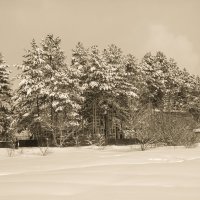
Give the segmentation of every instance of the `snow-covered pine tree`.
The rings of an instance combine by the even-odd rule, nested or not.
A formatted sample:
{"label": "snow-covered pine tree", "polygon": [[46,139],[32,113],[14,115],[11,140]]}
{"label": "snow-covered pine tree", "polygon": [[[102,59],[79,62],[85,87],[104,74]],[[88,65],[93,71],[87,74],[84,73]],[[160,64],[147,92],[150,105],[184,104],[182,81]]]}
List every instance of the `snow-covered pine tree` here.
{"label": "snow-covered pine tree", "polygon": [[[106,66],[105,70],[106,70],[105,74],[107,74],[106,80],[110,80],[108,82],[111,86],[112,87],[110,91],[115,99],[116,99],[123,104],[120,106],[124,105],[125,107],[128,98],[136,98],[137,96],[137,87],[136,87],[134,78],[135,72],[134,70],[137,70],[134,65],[135,65],[135,61],[127,60],[125,60],[129,62],[129,66],[128,65],[127,62],[124,62],[124,57],[120,48],[119,48],[115,45],[111,45],[106,49],[104,50],[103,55],[103,59]],[[128,66],[129,67],[132,68],[132,71],[128,71]],[[121,114],[123,113],[122,111]]]}
{"label": "snow-covered pine tree", "polygon": [[55,38],[51,35],[48,35],[42,42],[41,44],[44,56],[45,63],[48,68],[45,73],[46,74],[45,83],[45,90],[48,91],[48,96],[46,99],[49,105],[49,109],[50,121],[47,120],[53,128],[54,135],[54,141],[56,141],[55,137],[59,137],[62,142],[68,138],[70,134],[74,134],[77,130],[79,126],[80,121],[79,112],[80,108],[80,104],[82,101],[81,92],[81,88],[79,87],[79,83],[77,78],[73,77],[71,70],[71,68],[66,65],[64,53],[60,48],[60,44],[61,40],[59,38]]}
{"label": "snow-covered pine tree", "polygon": [[128,102],[128,97],[137,97],[136,90],[137,90],[133,83],[129,78],[126,68],[123,62],[123,56],[121,50],[114,45],[111,45],[101,53],[96,46],[91,47],[90,51],[88,55],[88,63],[85,67],[86,71],[85,76],[85,85],[87,86],[84,92],[85,102],[83,106],[83,115],[86,120],[92,124],[92,130],[89,130],[94,134],[98,134],[100,130],[99,129],[99,124],[104,124],[105,128],[104,133],[106,137],[112,133],[114,121],[123,121],[127,117],[129,113]]}
{"label": "snow-covered pine tree", "polygon": [[176,97],[177,98],[176,101],[178,102],[179,110],[188,111],[189,105],[191,102],[189,101],[192,101],[192,94],[195,89],[196,83],[195,76],[191,75],[184,67],[184,69],[179,71],[179,86]]}
{"label": "snow-covered pine tree", "polygon": [[44,86],[43,81],[43,73],[41,69],[43,65],[44,62],[42,58],[42,51],[38,46],[35,41],[36,40],[32,40],[31,45],[31,49],[26,51],[26,54],[22,57],[24,57],[23,65],[19,66],[17,66],[21,69],[21,73],[19,76],[20,81],[19,86],[19,87],[13,98],[14,102],[14,111],[15,115],[16,127],[20,133],[23,129],[30,129],[30,127],[35,126],[35,130],[39,132],[39,126],[36,127],[36,120],[40,115],[40,105],[43,100],[40,95],[41,90]]}
{"label": "snow-covered pine tree", "polygon": [[[81,42],[78,42],[78,43],[74,49],[72,50],[72,54],[71,65],[69,66],[69,70],[70,78],[78,85],[81,97],[82,97],[82,103],[83,103],[85,92],[88,88],[87,78],[88,74],[86,73],[88,73],[87,68],[88,70],[89,49],[85,48]],[[82,107],[80,112],[83,120],[84,122],[83,116],[83,112],[82,114],[83,109]],[[84,123],[83,121],[82,123]]]}
{"label": "snow-covered pine tree", "polygon": [[[133,87],[132,90],[133,91],[138,95],[136,96],[140,96],[141,91],[142,91],[145,86],[144,82],[143,81],[143,76],[142,71],[139,65],[137,60],[133,55],[129,54],[125,56],[124,55],[123,61],[123,65],[125,69],[125,77],[128,83]],[[139,99],[137,98],[135,98],[135,95],[129,99],[132,109],[136,109],[137,105],[138,107]]]}
{"label": "snow-covered pine tree", "polygon": [[[104,74],[109,74],[109,77],[107,78],[112,86],[111,91],[110,89],[112,97],[110,99],[106,100],[108,103],[108,107],[110,107],[110,110],[111,116],[115,118],[115,120],[121,123],[121,125],[126,123],[130,116],[133,104],[133,102],[135,103],[138,97],[138,88],[136,87],[139,87],[137,75],[139,75],[139,70],[137,67],[136,61],[134,57],[130,55],[126,56],[123,56],[123,53],[120,48],[119,48],[115,45],[111,45],[106,49],[104,49],[103,56],[104,61],[106,65],[106,73]],[[113,114],[114,111],[114,116]]]}
{"label": "snow-covered pine tree", "polygon": [[[68,136],[69,132],[74,132],[78,125],[78,111],[80,108],[79,104],[82,99],[80,95],[79,88],[77,81],[71,78],[69,69],[66,64],[64,54],[60,47],[61,40],[58,38],[54,38],[53,35],[47,35],[47,37],[42,41],[40,47],[33,40],[32,45],[32,49],[28,51],[24,58],[20,87],[15,97],[16,101],[16,105],[19,109],[19,113],[18,118],[19,122],[36,134],[41,136],[50,133],[57,145],[63,145],[64,141]],[[60,140],[60,144],[58,144],[57,138]]]}
{"label": "snow-covered pine tree", "polygon": [[165,94],[163,99],[164,109],[170,111],[188,111],[189,107],[189,106],[193,101],[193,96],[196,86],[196,77],[190,74],[184,69],[183,70],[178,67],[176,62],[172,59],[167,60],[167,66],[163,70],[164,74],[165,86]]}
{"label": "snow-covered pine tree", "polygon": [[188,98],[188,108],[189,112],[193,115],[194,118],[199,124],[200,120],[200,78],[199,76],[195,76],[197,77],[194,77],[194,83],[193,88],[191,92],[189,97]]}
{"label": "snow-covered pine tree", "polygon": [[9,75],[8,66],[3,59],[3,57],[0,52],[0,140],[9,140],[9,132],[11,108],[11,92],[9,79]]}
{"label": "snow-covered pine tree", "polygon": [[106,111],[100,111],[100,108],[105,109],[101,107],[100,102],[103,102],[104,97],[105,93],[101,91],[108,89],[108,87],[105,82],[106,81],[105,76],[105,66],[97,46],[92,46],[88,54],[88,58],[87,65],[85,65],[85,79],[84,77],[85,82],[84,85],[86,86],[83,95],[85,99],[82,109],[83,118],[90,124],[88,128],[89,128],[89,132],[91,132],[95,138],[99,131],[99,126],[97,130],[97,120],[100,126],[101,122],[102,124],[103,117],[102,113]]}
{"label": "snow-covered pine tree", "polygon": [[[140,97],[146,86],[143,80],[143,75],[144,75],[136,59],[133,55],[129,54],[125,56],[124,55],[123,63],[126,73],[126,80],[130,82],[129,83],[136,88],[136,94]],[[132,126],[134,118],[137,113],[141,108],[141,104],[140,99],[141,98],[129,97],[127,106],[129,109],[129,118],[125,120],[125,126],[126,128],[124,132],[126,133],[124,134],[128,134],[129,131],[133,129],[133,126]]]}
{"label": "snow-covered pine tree", "polygon": [[147,53],[143,58],[141,63],[141,67],[144,75],[144,81],[146,84],[146,88],[143,92],[143,93],[141,97],[142,103],[145,105],[149,103],[153,105],[154,108],[158,108],[158,107],[162,106],[163,102],[163,98],[165,91],[165,84],[163,68],[167,65],[167,60],[165,56],[160,52],[158,52],[154,57],[151,53]]}
{"label": "snow-covered pine tree", "polygon": [[76,73],[80,72],[81,73],[82,71],[82,77],[84,74],[84,69],[87,64],[88,60],[88,54],[89,50],[86,48],[84,46],[81,42],[78,42],[74,49],[72,51],[71,68],[76,70]]}
{"label": "snow-covered pine tree", "polygon": [[88,54],[89,50],[86,48],[84,46],[81,42],[78,42],[74,49],[72,50],[72,54],[71,63],[69,67],[70,77],[75,83],[76,81],[77,86],[79,89],[79,94],[81,97],[81,108],[79,111],[79,116],[81,117],[80,122],[80,129],[78,133],[74,136],[84,140],[84,137],[86,141],[87,136],[90,141],[90,135],[86,135],[85,129],[86,125],[87,122],[83,112],[84,108],[85,91],[88,87],[87,83],[86,82],[87,74],[86,69],[88,65]]}
{"label": "snow-covered pine tree", "polygon": [[181,69],[176,65],[178,64],[174,61],[175,60],[170,58],[167,62],[167,64],[163,70],[164,74],[165,84],[165,93],[163,99],[163,106],[164,110],[168,111],[173,111],[182,110],[182,109],[180,104],[182,100],[179,95],[180,87],[182,81],[181,80]]}
{"label": "snow-covered pine tree", "polygon": [[142,60],[141,65],[143,72],[144,76],[144,82],[146,83],[146,87],[142,94],[141,98],[144,104],[150,103],[156,108],[162,109],[170,111],[187,111],[188,109],[189,101],[192,97],[191,93],[195,90],[195,77],[188,73],[186,69],[180,69],[177,64],[173,59],[169,59],[161,52],[157,52],[156,56],[152,56],[151,53],[146,54]]}

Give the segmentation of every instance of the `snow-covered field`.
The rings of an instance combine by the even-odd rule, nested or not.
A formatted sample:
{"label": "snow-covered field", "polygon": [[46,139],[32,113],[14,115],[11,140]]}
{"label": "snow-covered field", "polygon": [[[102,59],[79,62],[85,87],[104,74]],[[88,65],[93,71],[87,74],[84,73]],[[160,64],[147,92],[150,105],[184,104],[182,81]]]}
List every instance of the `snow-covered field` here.
{"label": "snow-covered field", "polygon": [[200,200],[200,146],[195,148],[187,149],[183,147],[162,147],[153,149],[143,152],[136,147],[126,146],[116,147],[118,146],[109,146],[104,149],[99,149],[96,147],[60,148],[50,148],[48,156],[41,156],[39,148],[27,148],[16,150],[14,157],[8,157],[6,149],[0,149],[0,200],[91,200],[147,200],[155,200],[159,199],[166,200]]}

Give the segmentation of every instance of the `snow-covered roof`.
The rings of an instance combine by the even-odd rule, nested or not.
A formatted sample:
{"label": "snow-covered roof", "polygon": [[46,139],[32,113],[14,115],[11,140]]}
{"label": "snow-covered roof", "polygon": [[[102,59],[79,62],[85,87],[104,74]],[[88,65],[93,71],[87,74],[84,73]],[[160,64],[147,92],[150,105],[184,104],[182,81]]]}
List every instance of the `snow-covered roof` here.
{"label": "snow-covered roof", "polygon": [[25,130],[19,133],[16,133],[15,136],[19,139],[30,139],[31,133],[29,131]]}
{"label": "snow-covered roof", "polygon": [[200,128],[196,128],[198,129],[194,129],[193,132],[198,133],[200,133]]}

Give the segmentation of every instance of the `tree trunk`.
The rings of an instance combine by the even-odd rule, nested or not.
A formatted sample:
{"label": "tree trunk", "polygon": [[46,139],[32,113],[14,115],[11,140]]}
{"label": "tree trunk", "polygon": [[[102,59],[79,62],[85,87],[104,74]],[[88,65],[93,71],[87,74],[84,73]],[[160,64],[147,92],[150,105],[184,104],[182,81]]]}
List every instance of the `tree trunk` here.
{"label": "tree trunk", "polygon": [[53,114],[53,106],[52,105],[53,101],[53,97],[51,97],[50,111],[51,113],[51,123],[53,126],[53,117],[54,119]]}
{"label": "tree trunk", "polygon": [[37,110],[38,118],[40,116],[40,112],[39,103],[38,95],[37,98]]}

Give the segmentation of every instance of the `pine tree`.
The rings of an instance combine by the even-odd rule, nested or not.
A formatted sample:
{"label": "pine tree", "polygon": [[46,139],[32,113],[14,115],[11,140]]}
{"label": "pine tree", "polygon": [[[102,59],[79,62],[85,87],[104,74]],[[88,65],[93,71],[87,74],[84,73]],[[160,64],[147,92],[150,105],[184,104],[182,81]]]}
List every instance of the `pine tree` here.
{"label": "pine tree", "polygon": [[14,109],[16,116],[17,124],[17,128],[19,132],[23,129],[30,128],[34,123],[37,117],[39,117],[40,113],[40,106],[39,106],[42,99],[40,99],[40,93],[44,86],[42,79],[43,77],[43,73],[41,69],[43,65],[44,61],[42,59],[42,51],[38,46],[35,41],[36,40],[32,40],[31,45],[31,50],[26,51],[26,54],[23,56],[25,60],[23,61],[23,65],[18,67],[20,67],[22,72],[20,76],[21,81],[20,79],[19,87],[14,97],[13,98],[15,103],[14,105]]}
{"label": "pine tree", "polygon": [[89,131],[96,135],[99,134],[99,124],[104,124],[105,128],[104,133],[106,137],[110,134],[112,135],[112,127],[115,121],[125,121],[129,114],[128,101],[129,98],[134,98],[137,96],[136,92],[136,88],[129,76],[130,74],[126,68],[123,60],[123,56],[121,50],[114,45],[111,45],[101,53],[97,46],[92,46],[88,54],[86,61],[84,65],[84,77],[84,88],[83,95],[85,99],[82,109],[83,116],[87,122],[92,124],[92,129]]}
{"label": "pine tree", "polygon": [[194,119],[198,122],[200,121],[200,78],[199,76],[195,76],[197,77],[194,77],[194,81],[193,88],[188,99],[188,111],[193,115]]}
{"label": "pine tree", "polygon": [[0,139],[7,140],[9,139],[9,132],[11,108],[11,91],[10,87],[9,78],[8,66],[3,59],[2,55],[0,53]]}
{"label": "pine tree", "polygon": [[151,53],[147,53],[143,58],[141,64],[142,70],[144,73],[144,80],[146,84],[146,90],[143,92],[142,97],[143,104],[148,104],[148,103],[152,104],[154,108],[157,108],[161,106],[163,102],[162,102],[165,91],[165,86],[164,73],[163,69],[167,63],[166,57],[160,52],[159,51],[156,55],[156,56],[151,55]]}
{"label": "pine tree", "polygon": [[193,75],[189,74],[189,73],[185,68],[182,70],[180,70],[179,81],[179,89],[177,95],[177,100],[179,104],[179,110],[182,110],[187,111],[188,109],[189,104],[191,99],[192,91],[194,91],[195,87],[195,77]]}
{"label": "pine tree", "polygon": [[146,54],[142,60],[141,65],[143,72],[144,82],[147,84],[141,96],[144,105],[145,104],[150,103],[156,108],[162,109],[170,111],[188,111],[189,101],[192,99],[191,94],[195,87],[195,77],[189,74],[186,69],[180,69],[177,64],[172,58],[168,59],[162,52],[158,52],[154,57],[150,53]]}
{"label": "pine tree", "polygon": [[110,45],[107,49],[105,49],[103,53],[104,61],[106,65],[106,70],[105,74],[109,75],[109,77],[105,79],[109,80],[110,78],[110,85],[112,85],[111,91],[112,97],[112,107],[114,106],[120,119],[125,121],[127,117],[130,113],[129,102],[130,99],[134,100],[136,99],[138,95],[138,91],[137,84],[136,85],[137,80],[136,76],[138,71],[137,66],[133,57],[132,58],[129,54],[125,59],[122,52],[118,47],[114,45]]}
{"label": "pine tree", "polygon": [[28,51],[24,57],[23,70],[21,75],[21,79],[20,87],[16,96],[15,97],[17,103],[16,107],[20,108],[18,117],[19,123],[26,127],[36,134],[41,136],[50,133],[53,138],[55,143],[57,144],[57,138],[66,137],[67,132],[66,129],[71,130],[78,126],[77,120],[79,120],[78,111],[80,108],[80,104],[81,98],[77,81],[71,78],[70,71],[65,62],[65,57],[63,52],[60,47],[61,40],[58,38],[54,38],[53,35],[47,35],[47,37],[42,41],[40,47],[33,40],[32,45],[32,49]]}

